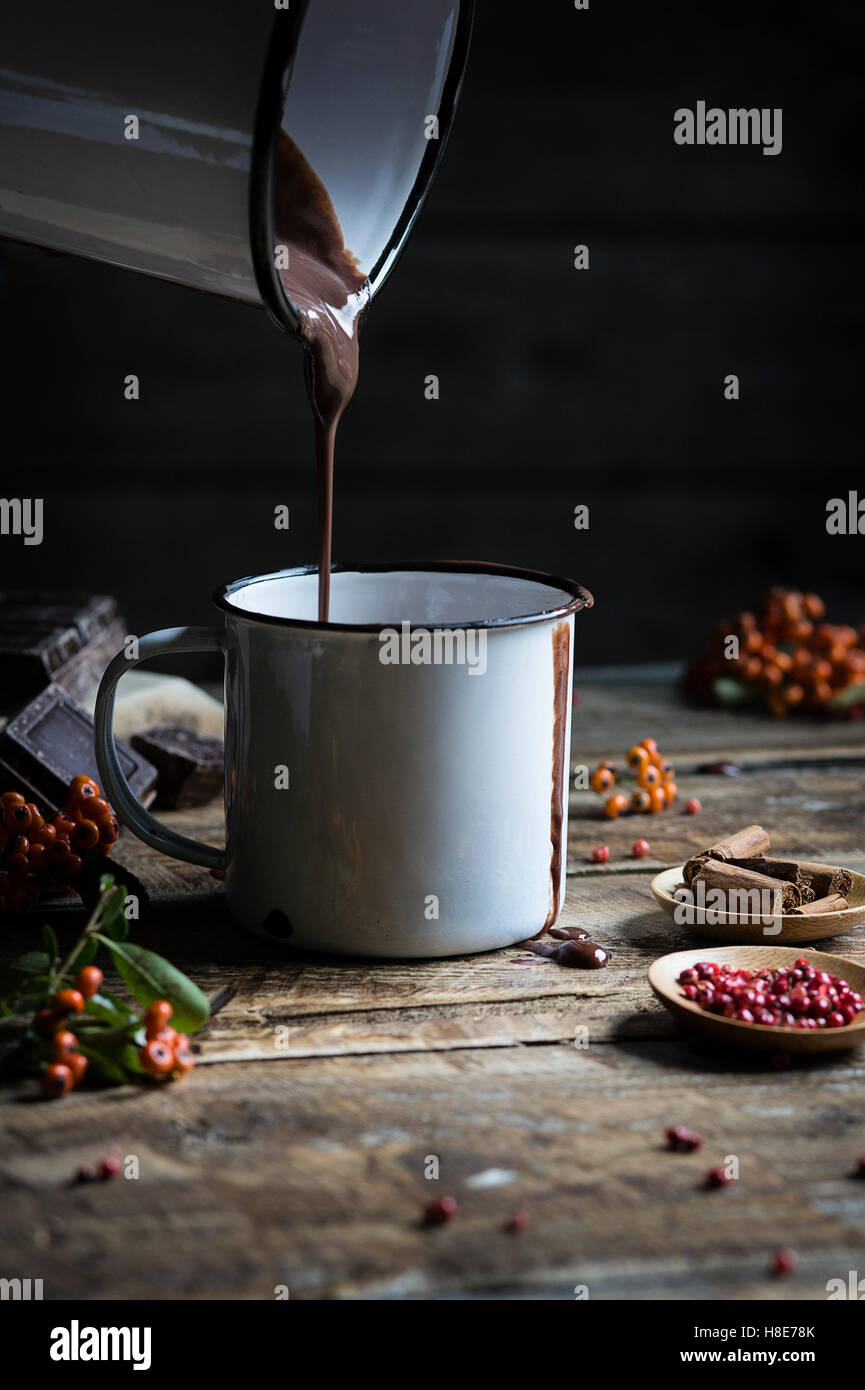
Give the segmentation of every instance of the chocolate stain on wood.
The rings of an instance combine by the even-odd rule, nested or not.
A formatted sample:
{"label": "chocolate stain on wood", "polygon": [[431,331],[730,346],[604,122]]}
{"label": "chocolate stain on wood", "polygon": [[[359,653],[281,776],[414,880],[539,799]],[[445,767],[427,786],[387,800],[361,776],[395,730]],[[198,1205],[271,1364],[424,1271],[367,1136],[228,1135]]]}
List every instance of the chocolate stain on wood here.
{"label": "chocolate stain on wood", "polygon": [[544,931],[554,923],[559,913],[561,891],[565,780],[568,766],[567,753],[568,682],[570,663],[570,626],[567,620],[557,624],[553,632],[553,677],[554,681],[551,816],[551,863],[552,903],[544,927]]}

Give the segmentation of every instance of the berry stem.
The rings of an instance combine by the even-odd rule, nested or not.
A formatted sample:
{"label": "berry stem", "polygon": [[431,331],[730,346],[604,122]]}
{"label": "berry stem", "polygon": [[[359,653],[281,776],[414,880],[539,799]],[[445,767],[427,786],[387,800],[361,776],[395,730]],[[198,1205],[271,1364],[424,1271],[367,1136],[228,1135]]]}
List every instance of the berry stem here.
{"label": "berry stem", "polygon": [[97,934],[101,923],[101,917],[106,904],[115,891],[116,886],[113,882],[102,892],[81,935],[63,963],[49,981],[49,992],[56,992],[57,988],[62,982],[92,937]]}

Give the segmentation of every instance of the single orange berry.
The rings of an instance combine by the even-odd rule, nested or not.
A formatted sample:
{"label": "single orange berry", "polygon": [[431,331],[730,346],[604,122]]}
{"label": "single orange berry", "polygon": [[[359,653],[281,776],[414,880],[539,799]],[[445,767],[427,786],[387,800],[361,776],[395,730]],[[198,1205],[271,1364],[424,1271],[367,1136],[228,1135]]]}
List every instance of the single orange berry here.
{"label": "single orange berry", "polygon": [[83,861],[81,857],[74,853],[67,851],[60,861],[58,868],[62,876],[68,879],[76,877],[80,872],[83,866]]}
{"label": "single orange berry", "polygon": [[651,787],[649,794],[651,802],[651,809],[653,813],[663,810],[667,803],[667,795],[664,787],[659,785]]}
{"label": "single orange berry", "polygon": [[631,768],[638,771],[648,764],[650,759],[649,753],[645,748],[636,745],[629,749],[626,755],[626,761]]}
{"label": "single orange berry", "polygon": [[166,1026],[157,1030],[145,1029],[146,1040],[156,1039],[173,1048],[175,1045],[179,1036],[176,1030],[170,1026]]}
{"label": "single orange berry", "polygon": [[97,816],[96,823],[99,829],[100,839],[100,843],[104,846],[110,846],[115,842],[119,835],[120,826],[116,817],[112,814]]}
{"label": "single orange berry", "polygon": [[67,1064],[70,1068],[73,1074],[73,1082],[75,1086],[80,1085],[88,1068],[88,1058],[80,1053],[76,1053],[69,1058]]}
{"label": "single orange berry", "polygon": [[33,838],[37,842],[47,847],[56,840],[57,834],[56,827],[49,823],[40,827],[35,833]]}
{"label": "single orange berry", "polygon": [[609,797],[604,806],[604,813],[608,818],[613,819],[627,811],[628,807],[628,797],[622,793],[616,793]]}
{"label": "single orange berry", "polygon": [[5,810],[8,806],[16,804],[26,804],[26,800],[24,796],[17,792],[10,791],[0,795],[0,809]]}
{"label": "single orange berry", "polygon": [[156,1031],[160,1028],[166,1027],[173,1013],[173,1007],[169,1001],[159,1000],[150,1004],[145,1011],[144,1018],[145,1028]]}
{"label": "single orange berry", "polygon": [[36,1031],[47,1038],[65,1027],[66,1019],[65,1015],[60,1015],[51,1008],[43,1008],[37,1012],[33,1025]]}
{"label": "single orange berry", "polygon": [[590,786],[595,792],[600,793],[608,790],[615,783],[615,778],[611,770],[605,767],[600,767],[592,773],[590,780]]}
{"label": "single orange berry", "polygon": [[743,675],[746,682],[753,683],[759,678],[762,671],[762,662],[758,656],[754,655],[747,657],[744,663],[743,670]]}
{"label": "single orange berry", "polygon": [[32,873],[37,874],[44,872],[48,868],[47,851],[45,845],[38,842],[31,843],[27,858],[28,858],[29,868]]}
{"label": "single orange berry", "polygon": [[175,1069],[181,1073],[186,1073],[194,1067],[195,1061],[187,1035],[179,1034],[173,1050],[174,1054]]}
{"label": "single orange berry", "polygon": [[86,998],[91,998],[97,994],[104,978],[103,971],[94,965],[89,965],[82,968],[76,976],[76,985],[81,994]]}
{"label": "single orange berry", "polygon": [[[5,863],[7,873],[15,877],[21,877],[27,875],[30,870],[30,866],[28,854],[29,845],[26,850],[15,849],[8,853]],[[26,837],[18,837],[26,841]]]}
{"label": "single orange berry", "polygon": [[59,836],[46,845],[48,862],[53,868],[57,868],[63,861],[70,852],[70,841],[64,836]]}
{"label": "single orange berry", "polygon": [[42,1081],[43,1094],[50,1099],[57,1099],[67,1094],[73,1089],[74,1081],[73,1073],[68,1065],[61,1063],[54,1063],[46,1068],[43,1072]]}
{"label": "single orange berry", "polygon": [[809,593],[804,595],[803,603],[805,611],[811,619],[821,619],[825,613],[825,603],[815,594]]}
{"label": "single orange berry", "polygon": [[29,830],[32,838],[34,832],[44,827],[45,821],[37,806],[33,803],[27,803],[28,808],[31,817]]}
{"label": "single orange berry", "polygon": [[57,1030],[51,1038],[51,1054],[53,1062],[61,1062],[68,1063],[70,1057],[78,1052],[78,1041],[76,1035],[68,1030]]}
{"label": "single orange berry", "polygon": [[815,680],[811,688],[811,695],[812,703],[823,704],[827,703],[832,697],[833,692],[831,686],[827,680]]}
{"label": "single orange berry", "polygon": [[100,842],[100,828],[94,821],[85,818],[79,821],[76,825],[72,839],[76,849],[80,851],[86,851],[92,849]]}
{"label": "single orange berry", "polygon": [[661,774],[661,777],[664,782],[672,781],[675,776],[675,769],[673,764],[667,759],[661,759],[658,764],[658,768]]}
{"label": "single orange berry", "polygon": [[32,816],[28,805],[23,801],[10,804],[3,810],[3,825],[9,832],[14,834],[29,830]]}
{"label": "single orange berry", "polygon": [[639,813],[645,813],[651,811],[651,799],[649,791],[644,789],[640,789],[633,792],[630,799],[630,808],[632,812]]}
{"label": "single orange berry", "polygon": [[82,993],[76,989],[63,989],[53,996],[52,1005],[56,1013],[79,1013],[83,1011],[85,1002]]}
{"label": "single orange berry", "polygon": [[646,789],[651,789],[657,786],[661,780],[661,773],[659,769],[652,764],[646,764],[640,771],[637,776],[637,782],[640,787]]}
{"label": "single orange berry", "polygon": [[647,751],[650,755],[657,754],[658,750],[658,746],[656,740],[652,738],[645,738],[640,741],[640,747]]}
{"label": "single orange berry", "polygon": [[92,798],[100,796],[100,787],[92,777],[82,774],[73,777],[69,784],[70,795],[75,798]]}
{"label": "single orange berry", "polygon": [[174,1051],[166,1044],[157,1039],[150,1039],[138,1050],[138,1058],[145,1071],[154,1076],[163,1075],[173,1070],[175,1065]]}
{"label": "single orange berry", "polygon": [[664,783],[663,788],[665,795],[666,806],[670,806],[676,798],[678,794],[678,786],[673,780]]}
{"label": "single orange berry", "polygon": [[58,838],[65,838],[71,841],[71,838],[75,832],[76,822],[67,815],[62,812],[53,818],[52,822]]}

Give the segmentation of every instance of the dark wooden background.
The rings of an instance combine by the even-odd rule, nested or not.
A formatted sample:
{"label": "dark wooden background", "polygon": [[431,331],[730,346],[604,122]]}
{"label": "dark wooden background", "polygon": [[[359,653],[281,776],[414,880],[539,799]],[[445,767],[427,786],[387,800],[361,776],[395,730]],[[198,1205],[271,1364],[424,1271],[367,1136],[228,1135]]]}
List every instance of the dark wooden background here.
{"label": "dark wooden background", "polygon": [[[361,386],[339,440],[335,558],[489,558],[572,574],[597,592],[598,606],[579,632],[584,663],[684,655],[714,620],[754,600],[773,581],[822,590],[840,619],[863,620],[861,538],[826,536],[825,503],[863,480],[855,335],[861,324],[860,80],[862,11],[850,3],[626,6],[600,0],[578,13],[569,2],[506,9],[483,0],[461,111],[436,188],[403,258],[364,327]],[[2,542],[4,584],[117,591],[133,630],[208,619],[210,591],[235,576],[314,559],[316,518],[310,423],[302,392],[299,350],[259,312],[113,269],[2,244],[4,495],[44,495],[47,533],[41,548]],[[674,109],[704,98],[709,104],[784,107],[783,153],[772,159],[751,148],[680,149],[672,140]],[[272,530],[272,507],[282,501],[293,509],[289,536]],[[721,386],[728,371],[741,376],[742,400],[725,403]],[[142,400],[123,401],[123,375],[140,374]],[[591,505],[590,532],[573,531],[573,506]],[[574,244],[590,245],[591,271],[572,269]],[[426,374],[440,375],[441,401],[424,400]]]}

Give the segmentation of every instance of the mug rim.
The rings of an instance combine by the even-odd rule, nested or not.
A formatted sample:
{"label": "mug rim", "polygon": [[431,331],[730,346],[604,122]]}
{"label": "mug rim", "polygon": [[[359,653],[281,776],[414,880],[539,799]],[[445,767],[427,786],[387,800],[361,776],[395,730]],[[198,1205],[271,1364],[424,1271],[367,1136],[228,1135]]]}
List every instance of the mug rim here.
{"label": "mug rim", "polygon": [[[595,601],[591,592],[575,581],[535,570],[480,561],[394,561],[370,563],[340,563],[331,565],[331,573],[357,573],[362,574],[407,572],[477,574],[519,579],[561,590],[572,595],[568,602],[532,613],[512,617],[481,619],[465,622],[449,622],[448,627],[466,630],[516,627],[551,621],[593,607]],[[367,623],[338,623],[258,613],[238,608],[229,601],[232,594],[255,583],[280,578],[295,578],[318,573],[318,566],[310,564],[245,577],[220,586],[212,596],[215,606],[232,616],[279,627],[328,632],[378,633],[393,626],[393,619]],[[435,625],[411,622],[410,630],[429,631]]]}

